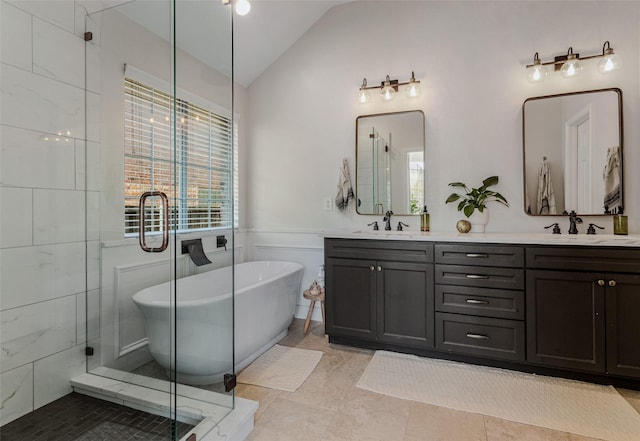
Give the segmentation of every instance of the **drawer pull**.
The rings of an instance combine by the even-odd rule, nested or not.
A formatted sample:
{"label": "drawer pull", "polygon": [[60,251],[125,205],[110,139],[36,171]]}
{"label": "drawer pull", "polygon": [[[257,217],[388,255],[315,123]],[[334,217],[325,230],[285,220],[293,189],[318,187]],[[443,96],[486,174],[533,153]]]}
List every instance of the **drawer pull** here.
{"label": "drawer pull", "polygon": [[466,336],[469,338],[481,340],[489,340],[489,335],[471,333],[467,333]]}
{"label": "drawer pull", "polygon": [[478,253],[468,253],[467,252],[466,257],[471,258],[488,258],[489,256],[488,254]]}
{"label": "drawer pull", "polygon": [[483,275],[468,274],[467,273],[466,278],[471,279],[489,279],[489,276]]}
{"label": "drawer pull", "polygon": [[489,304],[489,301],[480,300],[474,299],[466,299],[466,303],[473,304]]}

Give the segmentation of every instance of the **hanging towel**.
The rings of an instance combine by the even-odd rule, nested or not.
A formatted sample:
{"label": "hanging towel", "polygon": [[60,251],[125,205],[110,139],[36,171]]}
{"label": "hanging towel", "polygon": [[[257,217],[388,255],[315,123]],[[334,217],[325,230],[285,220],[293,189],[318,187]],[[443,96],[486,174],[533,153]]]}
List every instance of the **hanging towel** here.
{"label": "hanging towel", "polygon": [[605,165],[603,172],[604,188],[604,196],[603,205],[613,212],[617,208],[622,205],[621,198],[621,184],[620,149],[618,145],[607,149],[607,155]]}
{"label": "hanging towel", "polygon": [[555,198],[549,165],[545,157],[542,163],[538,178],[537,205],[537,214],[548,214],[552,215],[556,214],[556,209]]}
{"label": "hanging towel", "polygon": [[348,205],[349,199],[353,199],[355,198],[351,182],[348,163],[348,160],[344,157],[342,166],[340,170],[338,182],[337,186],[338,188],[337,194],[335,199],[335,203],[337,207],[340,211],[344,211]]}

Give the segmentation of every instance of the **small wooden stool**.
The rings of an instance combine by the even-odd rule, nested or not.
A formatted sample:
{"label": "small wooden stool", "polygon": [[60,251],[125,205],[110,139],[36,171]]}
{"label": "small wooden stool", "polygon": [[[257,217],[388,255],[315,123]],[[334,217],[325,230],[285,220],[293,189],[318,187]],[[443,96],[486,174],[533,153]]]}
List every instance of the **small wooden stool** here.
{"label": "small wooden stool", "polygon": [[308,289],[303,292],[303,298],[310,300],[310,305],[307,316],[305,324],[303,330],[303,334],[307,333],[314,308],[315,302],[320,300],[321,306],[323,324],[325,320],[325,304],[324,306],[325,298],[325,294],[323,290],[317,295],[312,295]]}

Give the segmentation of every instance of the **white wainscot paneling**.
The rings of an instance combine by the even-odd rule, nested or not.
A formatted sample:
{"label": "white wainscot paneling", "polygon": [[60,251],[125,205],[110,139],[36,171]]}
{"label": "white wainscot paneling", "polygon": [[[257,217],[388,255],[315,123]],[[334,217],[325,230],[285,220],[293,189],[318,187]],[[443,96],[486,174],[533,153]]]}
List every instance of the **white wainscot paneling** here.
{"label": "white wainscot paneling", "polygon": [[0,190],[0,224],[3,226],[0,229],[0,248],[27,246],[32,245],[32,190],[28,188],[1,187]]}
{"label": "white wainscot paneling", "polygon": [[30,363],[26,365],[0,374],[1,393],[0,416],[0,425],[6,424],[32,411],[33,409],[33,364]]}
{"label": "white wainscot paneling", "polygon": [[1,24],[0,29],[0,37],[1,47],[0,51],[2,63],[6,63],[25,70],[31,70],[32,66],[32,47],[31,16],[17,8],[8,4],[3,1],[0,5]]}
{"label": "white wainscot paneling", "polygon": [[34,18],[33,23],[33,71],[47,77],[82,88],[84,87],[84,49],[85,43],[83,39],[71,32],[63,30],[38,18]]}
{"label": "white wainscot paneling", "polygon": [[13,248],[0,250],[1,271],[0,286],[2,294],[2,309],[8,309],[78,293],[85,292],[85,242],[29,247]]}
{"label": "white wainscot paneling", "polygon": [[[324,251],[323,247],[311,245],[298,246],[292,245],[262,244],[255,244],[253,254],[255,260],[276,260],[296,262],[302,264],[305,268],[302,279],[300,290],[298,294],[297,307],[295,315],[298,318],[306,318],[310,302],[302,296],[303,291],[307,289],[313,282],[316,278],[320,265],[324,265]],[[321,309],[318,301],[314,308],[312,320],[322,320]]]}
{"label": "white wainscot paneling", "polygon": [[[166,260],[154,262],[114,267],[114,291],[116,295],[116,325],[118,348],[116,356],[121,356],[146,344],[146,336],[143,318],[138,308],[132,300],[132,295],[145,288],[166,282],[170,279],[170,262]],[[169,300],[171,295],[171,288],[167,284],[166,291],[166,299]]]}
{"label": "white wainscot paneling", "polygon": [[[77,242],[85,240],[85,193],[81,191],[34,189],[34,245],[40,245],[67,242]],[[93,201],[92,207],[97,204],[97,195],[88,201]],[[95,227],[91,231],[96,235]],[[96,237],[89,237],[89,239],[96,239]]]}
{"label": "white wainscot paneling", "polygon": [[2,80],[1,97],[4,109],[11,109],[11,112],[2,112],[0,121],[2,124],[54,134],[60,133],[64,136],[84,139],[85,127],[84,123],[85,93],[83,89],[69,85],[6,65],[1,65]]}
{"label": "white wainscot paneling", "polygon": [[70,380],[74,377],[82,374],[86,372],[86,357],[84,353],[84,345],[73,347],[69,349],[36,361],[34,365],[34,409],[37,409],[47,404],[72,392]]}
{"label": "white wainscot paneling", "polygon": [[76,295],[0,312],[2,355],[0,366],[2,372],[15,368],[24,364],[73,347],[76,343]]}
{"label": "white wainscot paneling", "polygon": [[75,0],[31,0],[27,1],[23,0],[4,0],[9,3],[31,14],[70,32],[74,32],[75,6]]}
{"label": "white wainscot paneling", "polygon": [[75,188],[75,176],[76,170],[74,144],[73,139],[59,138],[58,142],[54,136],[40,132],[12,127],[2,127],[1,135],[2,161],[0,165],[2,173],[2,184],[12,186],[71,190]]}

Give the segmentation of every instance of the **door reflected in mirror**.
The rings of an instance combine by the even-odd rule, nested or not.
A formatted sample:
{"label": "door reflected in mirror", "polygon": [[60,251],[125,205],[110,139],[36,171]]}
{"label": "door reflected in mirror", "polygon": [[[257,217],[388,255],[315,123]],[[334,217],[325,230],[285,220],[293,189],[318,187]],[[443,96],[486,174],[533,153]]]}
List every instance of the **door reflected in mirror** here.
{"label": "door reflected in mirror", "polygon": [[424,113],[420,111],[407,111],[402,112],[359,116],[356,121],[356,190],[357,212],[364,215],[380,215],[389,210],[398,215],[420,214],[424,205],[424,158],[425,148]]}
{"label": "door reflected in mirror", "polygon": [[614,88],[531,98],[523,103],[523,144],[525,213],[532,215],[556,215],[573,211],[581,215],[615,214],[623,205],[622,173],[623,169],[622,155],[623,139],[622,106],[622,93],[619,89]]}

